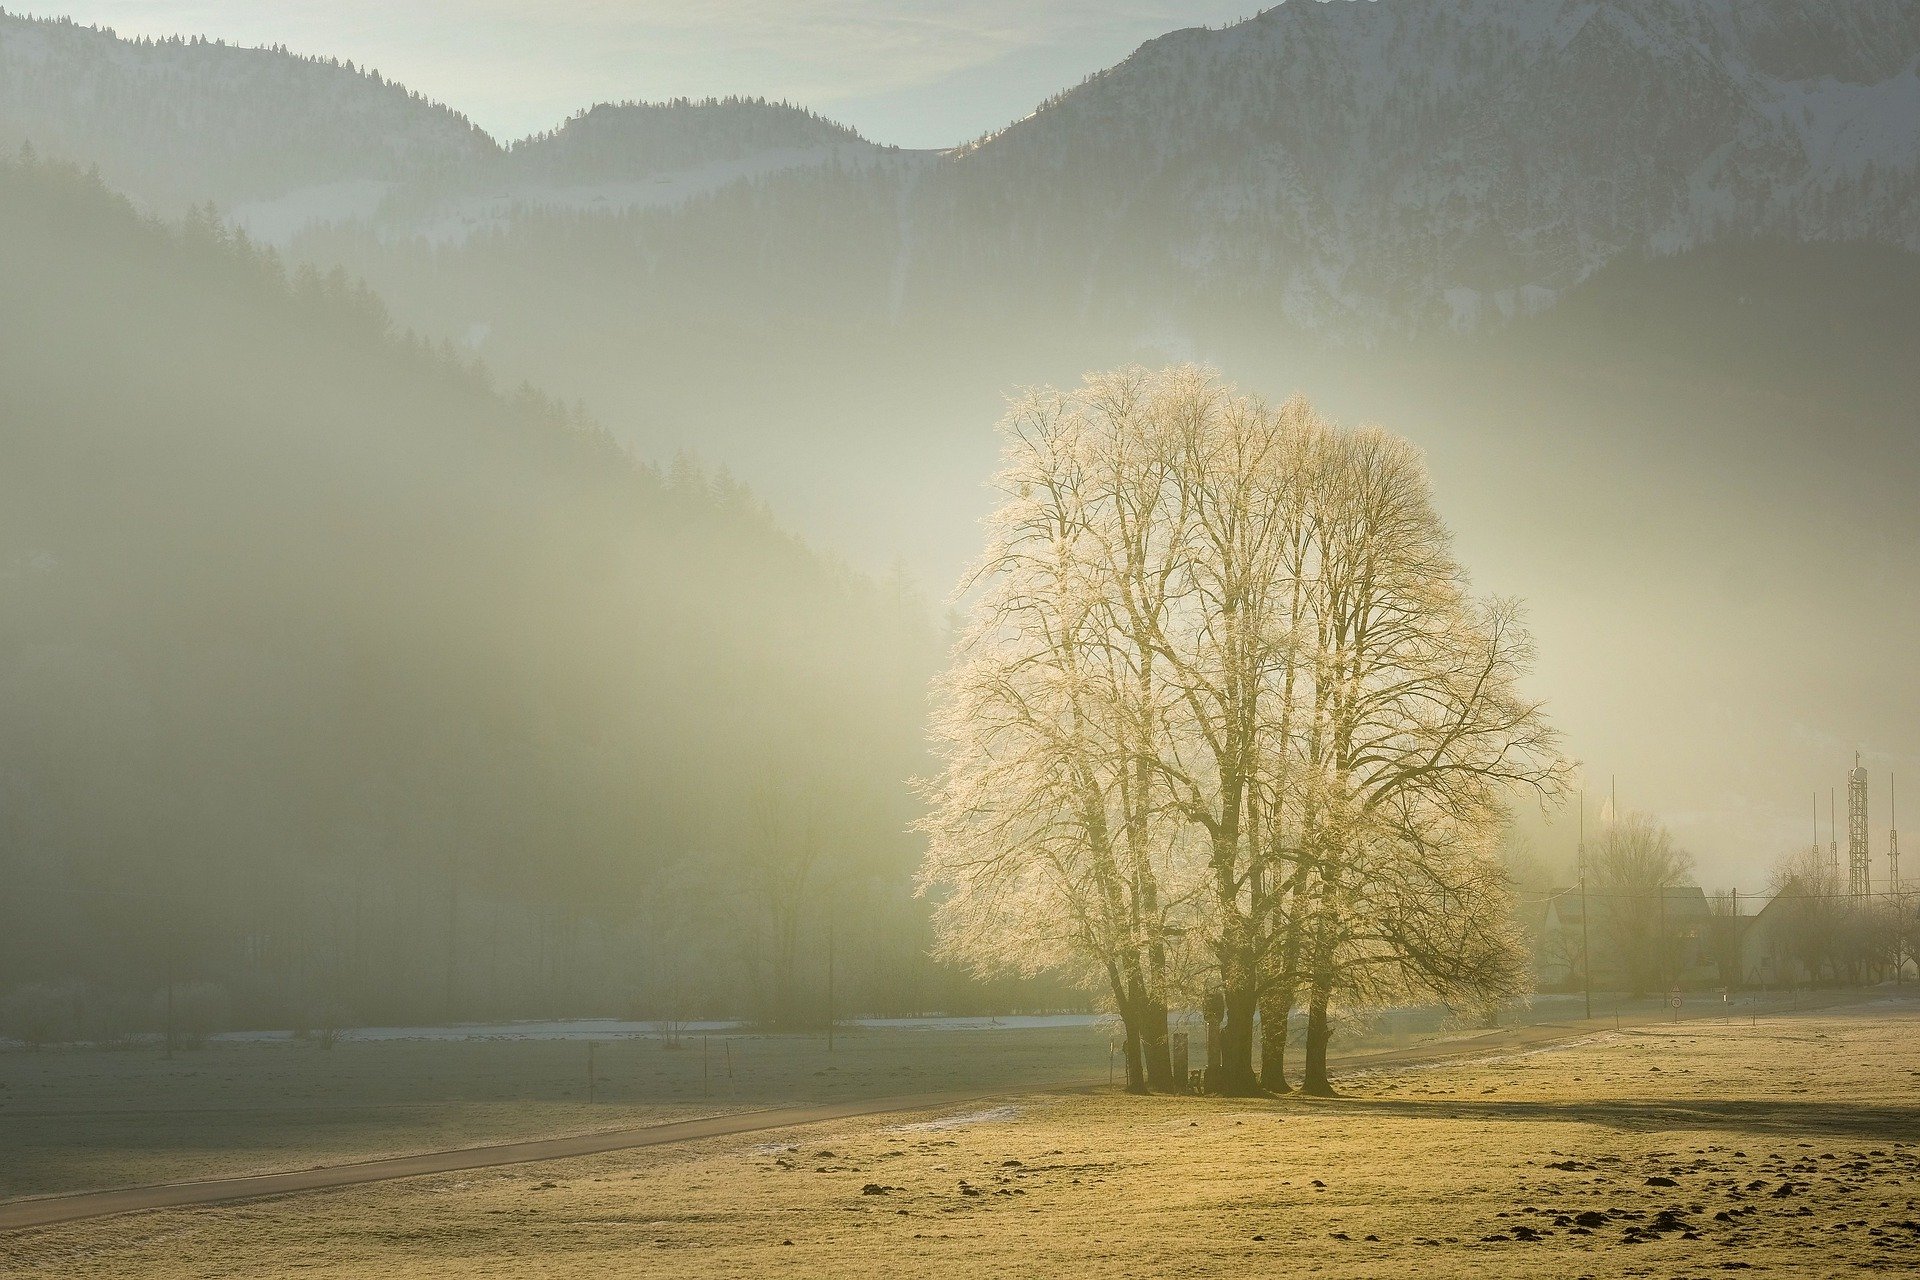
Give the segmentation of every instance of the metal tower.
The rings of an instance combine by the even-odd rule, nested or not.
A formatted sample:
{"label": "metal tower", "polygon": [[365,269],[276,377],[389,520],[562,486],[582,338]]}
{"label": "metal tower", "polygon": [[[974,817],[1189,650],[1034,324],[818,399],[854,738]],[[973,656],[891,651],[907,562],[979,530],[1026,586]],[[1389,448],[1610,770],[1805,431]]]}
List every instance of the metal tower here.
{"label": "metal tower", "polygon": [[1819,865],[1822,848],[1818,835],[1818,803],[1817,789],[1813,793],[1813,839],[1811,849],[1812,856],[1808,866],[1810,871],[1816,869]]}
{"label": "metal tower", "polygon": [[[1837,886],[1839,867],[1837,839],[1837,802],[1835,790],[1830,787],[1829,808],[1829,829],[1828,862],[1827,866],[1829,885]],[[1838,889],[1829,889],[1830,893]]]}
{"label": "metal tower", "polygon": [[1895,777],[1890,773],[1889,786],[1890,809],[1889,852],[1889,889],[1896,895],[1901,892],[1897,822],[1897,800],[1894,787]]}
{"label": "metal tower", "polygon": [[1869,835],[1867,804],[1867,771],[1859,764],[1859,754],[1856,752],[1856,765],[1849,775],[1849,875],[1850,893],[1856,897],[1865,897],[1871,894]]}

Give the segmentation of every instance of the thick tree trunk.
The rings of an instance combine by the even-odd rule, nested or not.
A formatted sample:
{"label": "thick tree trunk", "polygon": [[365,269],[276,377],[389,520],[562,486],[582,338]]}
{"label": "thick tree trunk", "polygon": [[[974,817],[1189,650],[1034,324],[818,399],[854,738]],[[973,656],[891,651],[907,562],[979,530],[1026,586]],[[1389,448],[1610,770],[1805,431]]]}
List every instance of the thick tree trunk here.
{"label": "thick tree trunk", "polygon": [[1285,1058],[1293,1001],[1291,985],[1285,989],[1273,991],[1263,996],[1259,1004],[1261,1052],[1259,1079],[1261,1088],[1268,1093],[1283,1094],[1292,1090],[1285,1075]]}
{"label": "thick tree trunk", "polygon": [[1168,1012],[1165,1002],[1149,992],[1141,976],[1136,971],[1128,980],[1126,992],[1118,1000],[1129,1038],[1129,1053],[1138,1058],[1141,1072],[1140,1087],[1133,1090],[1130,1062],[1130,1091],[1176,1092],[1168,1040]]}
{"label": "thick tree trunk", "polygon": [[1344,860],[1329,850],[1320,865],[1322,891],[1313,916],[1309,971],[1312,975],[1309,993],[1302,1092],[1311,1096],[1333,1096],[1334,1091],[1327,1067],[1328,1047],[1331,1035],[1329,1008],[1334,979],[1337,948],[1340,942],[1341,878]]}
{"label": "thick tree trunk", "polygon": [[1329,1004],[1332,984],[1330,971],[1324,970],[1316,974],[1309,1001],[1302,1092],[1308,1095],[1327,1097],[1335,1094],[1327,1067],[1328,1048],[1331,1034]]}
{"label": "thick tree trunk", "polygon": [[1141,1034],[1133,1019],[1126,1017],[1123,1013],[1125,1074],[1126,1078],[1125,1091],[1132,1094],[1144,1094],[1149,1091],[1142,1053]]}
{"label": "thick tree trunk", "polygon": [[1236,980],[1226,993],[1226,1015],[1222,1025],[1222,1064],[1212,1091],[1224,1096],[1254,1096],[1260,1093],[1260,1084],[1253,1067],[1254,1023],[1257,1010],[1257,997],[1251,975],[1236,974]]}
{"label": "thick tree trunk", "polygon": [[1123,981],[1116,965],[1108,963],[1107,973],[1116,1008],[1122,1020],[1127,1093],[1147,1094],[1148,1085],[1142,1041],[1143,1037],[1141,1000],[1142,988],[1136,976]]}
{"label": "thick tree trunk", "polygon": [[1144,999],[1141,1006],[1141,1035],[1146,1084],[1151,1090],[1159,1092],[1179,1092],[1173,1076],[1168,1031],[1168,1011],[1164,1000]]}
{"label": "thick tree trunk", "polygon": [[1289,879],[1286,898],[1289,904],[1280,953],[1279,978],[1269,986],[1261,1001],[1262,1052],[1261,1085],[1270,1093],[1286,1093],[1290,1089],[1285,1076],[1285,1061],[1291,1014],[1295,1006],[1308,916],[1303,906],[1312,864],[1303,853]]}

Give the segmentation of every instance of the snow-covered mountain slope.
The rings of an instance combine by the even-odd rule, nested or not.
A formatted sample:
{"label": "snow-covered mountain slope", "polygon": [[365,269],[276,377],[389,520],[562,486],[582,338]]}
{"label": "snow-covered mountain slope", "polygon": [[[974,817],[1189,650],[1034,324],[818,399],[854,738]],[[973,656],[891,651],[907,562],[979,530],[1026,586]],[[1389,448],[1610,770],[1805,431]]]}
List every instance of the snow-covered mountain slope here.
{"label": "snow-covered mountain slope", "polygon": [[1620,252],[1675,250],[1730,236],[1879,241],[1920,250],[1920,4],[1903,0],[1398,0],[1292,0],[1229,29],[1176,31],[957,158],[947,194],[956,218],[998,217],[1016,191],[1009,236],[1055,261],[1074,261],[1094,295],[1128,294],[1137,287],[1260,295],[1306,326],[1339,329],[1471,321],[1537,308]]}
{"label": "snow-covered mountain slope", "polygon": [[[353,67],[213,44],[128,42],[69,24],[0,17],[0,136],[100,165],[106,178],[148,205],[211,197],[254,234],[289,247],[312,229],[362,226],[382,239],[440,245],[506,229],[523,242],[561,235],[601,256],[617,241],[639,262],[665,263],[703,299],[702,270],[730,278],[740,263],[778,259],[783,291],[813,275],[852,302],[832,322],[906,324],[921,316],[1004,316],[1011,307],[1124,324],[1178,347],[1196,312],[1230,309],[1349,339],[1476,324],[1538,311],[1612,259],[1748,238],[1874,242],[1920,250],[1920,3],[1910,0],[1364,0],[1289,0],[1242,24],[1170,33],[999,133],[948,154],[904,157],[802,109],[750,99],[601,106],[505,149],[457,115]],[[618,236],[577,236],[574,220],[646,216]],[[731,292],[747,322],[763,315],[748,279]],[[603,261],[582,274],[612,279]]]}
{"label": "snow-covered mountain slope", "polygon": [[98,165],[105,179],[152,207],[167,208],[208,199],[225,204],[344,182],[415,180],[498,155],[497,143],[459,114],[352,64],[294,56],[281,49],[240,48],[198,38],[166,41],[124,41],[109,31],[58,20],[31,19],[0,12],[0,146],[11,151],[28,142],[40,153]]}

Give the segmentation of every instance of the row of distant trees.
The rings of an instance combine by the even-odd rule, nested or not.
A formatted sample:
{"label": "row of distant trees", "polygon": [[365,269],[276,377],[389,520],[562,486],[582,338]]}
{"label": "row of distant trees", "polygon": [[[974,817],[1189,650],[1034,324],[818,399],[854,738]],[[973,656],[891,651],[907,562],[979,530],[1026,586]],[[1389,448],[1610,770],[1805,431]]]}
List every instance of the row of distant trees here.
{"label": "row of distant trees", "polygon": [[1578,892],[1559,890],[1558,897],[1586,912],[1585,936],[1559,936],[1540,940],[1546,956],[1564,963],[1574,984],[1585,981],[1590,956],[1596,983],[1602,974],[1636,994],[1662,991],[1707,968],[1721,987],[1815,983],[1851,986],[1890,979],[1920,952],[1920,896],[1886,892],[1858,897],[1818,848],[1787,854],[1776,863],[1765,895],[1742,895],[1732,889],[1688,896],[1694,885],[1693,860],[1662,824],[1647,814],[1627,813],[1609,820],[1588,852],[1584,880]]}
{"label": "row of distant trees", "polygon": [[1773,912],[1776,954],[1797,970],[1778,975],[1778,980],[1852,986],[1889,980],[1909,969],[1920,954],[1920,894],[1887,892],[1855,897],[1839,871],[1818,850],[1808,849],[1784,856],[1776,866],[1770,887],[1778,900]]}
{"label": "row of distant trees", "polygon": [[1229,1095],[1287,1088],[1285,1049],[1294,1010],[1305,1009],[1304,1089],[1330,1092],[1327,1056],[1335,1004],[1426,998],[1484,1006],[1522,991],[1530,963],[1495,847],[1514,796],[1557,793],[1569,768],[1539,707],[1518,690],[1533,653],[1516,604],[1472,593],[1415,448],[1381,429],[1339,429],[1299,398],[1271,407],[1192,366],[1091,375],[1078,390],[1031,392],[1004,419],[1005,459],[987,550],[971,580],[972,622],[940,693],[937,732],[945,769],[931,785],[924,887],[937,896],[941,953],[985,973],[1066,970],[1110,1000],[1124,1027],[1129,1088],[1176,1089],[1168,1047],[1169,1008],[1211,1006],[1221,1016],[1207,1086]]}

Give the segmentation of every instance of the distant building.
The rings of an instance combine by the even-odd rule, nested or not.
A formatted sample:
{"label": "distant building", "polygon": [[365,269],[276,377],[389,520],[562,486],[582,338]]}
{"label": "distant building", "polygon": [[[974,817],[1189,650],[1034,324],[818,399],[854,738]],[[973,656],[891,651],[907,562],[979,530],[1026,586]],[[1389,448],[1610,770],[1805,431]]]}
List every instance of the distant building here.
{"label": "distant building", "polygon": [[1790,879],[1755,915],[1741,919],[1739,951],[1742,980],[1747,986],[1772,987],[1807,984],[1811,977],[1801,958],[1794,954],[1792,934],[1796,925],[1794,904],[1805,894],[1802,882],[1797,877]]}

